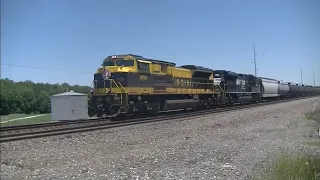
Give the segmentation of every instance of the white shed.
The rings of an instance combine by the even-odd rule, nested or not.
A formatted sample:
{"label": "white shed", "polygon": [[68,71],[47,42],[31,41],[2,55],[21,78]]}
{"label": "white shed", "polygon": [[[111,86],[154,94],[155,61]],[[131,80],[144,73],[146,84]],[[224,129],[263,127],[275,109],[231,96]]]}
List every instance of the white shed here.
{"label": "white shed", "polygon": [[67,92],[51,96],[51,120],[71,120],[84,119],[88,119],[88,102],[87,95],[85,94],[77,93],[72,91],[68,92]]}

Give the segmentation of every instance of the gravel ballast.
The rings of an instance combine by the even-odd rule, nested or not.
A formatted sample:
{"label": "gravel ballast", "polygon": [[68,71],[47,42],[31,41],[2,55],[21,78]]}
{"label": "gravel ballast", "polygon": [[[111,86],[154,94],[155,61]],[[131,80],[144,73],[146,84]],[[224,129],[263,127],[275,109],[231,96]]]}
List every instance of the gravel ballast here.
{"label": "gravel ballast", "polygon": [[201,117],[160,122],[124,127],[67,135],[20,141],[1,144],[1,179],[100,179],[252,179],[281,153],[304,153],[320,155],[319,146],[308,145],[307,141],[313,141],[318,138],[312,136],[316,130],[316,123],[305,118],[304,113],[311,112],[315,100],[320,101],[320,97],[311,98],[266,106],[208,115]]}

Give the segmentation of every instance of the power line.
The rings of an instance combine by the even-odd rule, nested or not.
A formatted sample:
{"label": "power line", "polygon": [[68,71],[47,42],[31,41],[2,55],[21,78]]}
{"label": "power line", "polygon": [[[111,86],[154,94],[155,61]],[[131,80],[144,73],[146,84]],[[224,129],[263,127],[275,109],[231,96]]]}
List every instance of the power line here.
{"label": "power line", "polygon": [[[19,67],[26,68],[35,69],[50,70],[57,71],[72,72],[73,74],[73,71],[61,69],[50,68],[44,67],[35,67],[31,66],[19,65],[9,64],[5,64],[1,63],[1,66],[6,66]],[[77,73],[88,74],[92,74],[92,72],[82,72],[76,71]]]}

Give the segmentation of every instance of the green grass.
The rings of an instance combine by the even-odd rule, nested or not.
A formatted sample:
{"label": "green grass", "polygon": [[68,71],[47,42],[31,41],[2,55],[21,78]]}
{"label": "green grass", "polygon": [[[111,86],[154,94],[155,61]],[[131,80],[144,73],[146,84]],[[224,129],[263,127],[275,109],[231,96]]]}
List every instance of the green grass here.
{"label": "green grass", "polygon": [[318,156],[296,156],[294,157],[281,155],[277,160],[275,164],[272,168],[267,169],[266,171],[263,179],[274,180],[317,180],[320,176],[320,157]]}
{"label": "green grass", "polygon": [[[2,123],[1,123],[1,127],[8,126],[21,125],[34,124],[38,123],[47,122],[51,120],[50,114],[44,114],[46,115],[31,118],[25,119],[21,119],[13,121]],[[2,116],[1,117],[1,122],[10,120],[13,119],[25,117],[37,115],[35,114],[27,114],[29,115],[23,114],[10,114],[12,115]]]}
{"label": "green grass", "polygon": [[8,115],[0,116],[1,120],[2,121],[6,121],[12,119],[21,118],[31,116],[37,115],[35,114],[12,114]]}
{"label": "green grass", "polygon": [[315,140],[306,142],[307,145],[314,146],[319,146],[320,149],[320,138],[319,140]]}
{"label": "green grass", "polygon": [[311,120],[313,120],[319,123],[320,123],[320,110],[315,110],[317,111],[307,113],[305,116],[306,116],[306,119]]}

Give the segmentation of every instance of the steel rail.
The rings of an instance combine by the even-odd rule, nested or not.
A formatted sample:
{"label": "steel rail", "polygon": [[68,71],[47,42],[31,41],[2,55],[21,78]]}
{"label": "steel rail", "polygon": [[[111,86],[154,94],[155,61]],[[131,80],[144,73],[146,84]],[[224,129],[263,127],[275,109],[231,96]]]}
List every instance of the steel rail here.
{"label": "steel rail", "polygon": [[[93,123],[97,122],[106,121],[106,119],[102,118],[90,118],[86,119],[81,119],[72,121],[68,120],[62,120],[53,122],[41,123],[36,124],[20,125],[10,126],[0,127],[0,133],[10,131],[26,129],[30,129],[46,127],[51,127],[69,125],[80,124]],[[161,116],[174,114],[182,112],[186,112],[184,111],[173,111],[165,112],[167,111],[162,111],[155,115],[156,116]],[[293,100],[296,100],[305,98],[307,97],[302,97],[298,98],[293,98]],[[202,109],[198,110],[187,110],[190,111],[201,111]],[[273,102],[280,102],[284,100],[279,100],[281,101],[270,101]],[[292,100],[290,99],[284,99],[287,100]],[[261,102],[264,103],[269,103],[267,102]],[[260,104],[258,103],[253,103],[256,104]],[[134,118],[137,119],[139,118]]]}
{"label": "steel rail", "polygon": [[46,130],[40,129],[40,131],[36,131],[17,133],[17,132],[6,134],[2,134],[0,137],[0,142],[2,143],[7,142],[27,139],[50,136],[67,134],[81,132],[91,131],[110,128],[117,127],[139,124],[169,120],[175,119],[186,118],[193,118],[196,116],[211,114],[216,113],[225,112],[234,110],[238,110],[256,107],[268,105],[273,104],[281,103],[308,98],[311,97],[301,97],[303,98],[287,99],[278,101],[274,101],[258,103],[245,105],[239,105],[231,106],[226,108],[210,109],[205,109],[205,110],[181,113],[164,116],[146,117],[147,118],[130,119],[122,121],[100,121],[99,123],[91,124],[87,124],[86,122],[84,126],[74,127],[66,127],[58,129],[50,129]]}

